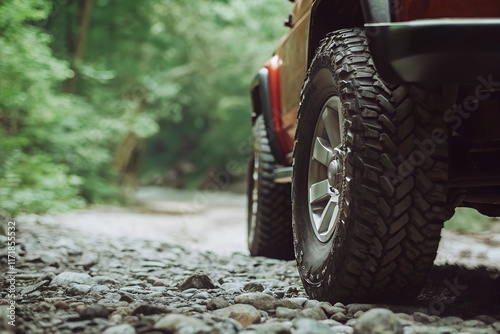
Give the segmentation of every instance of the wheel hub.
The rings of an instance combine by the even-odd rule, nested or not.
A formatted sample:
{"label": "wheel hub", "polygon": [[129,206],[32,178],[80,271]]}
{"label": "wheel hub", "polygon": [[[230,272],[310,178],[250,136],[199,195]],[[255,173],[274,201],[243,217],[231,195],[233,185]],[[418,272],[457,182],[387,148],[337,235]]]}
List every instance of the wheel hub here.
{"label": "wheel hub", "polygon": [[340,188],[342,179],[342,164],[341,160],[337,157],[335,157],[330,163],[328,166],[328,179],[330,186],[331,190]]}

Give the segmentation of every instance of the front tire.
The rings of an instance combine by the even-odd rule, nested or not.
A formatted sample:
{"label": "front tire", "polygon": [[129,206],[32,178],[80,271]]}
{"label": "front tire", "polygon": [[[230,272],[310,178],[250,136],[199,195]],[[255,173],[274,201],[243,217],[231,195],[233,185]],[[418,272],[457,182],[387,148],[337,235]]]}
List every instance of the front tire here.
{"label": "front tire", "polygon": [[[425,101],[415,102],[418,96],[427,96],[428,91],[417,88],[414,100],[413,88],[386,84],[380,79],[371,59],[365,35],[360,28],[337,31],[328,35],[319,48],[309,70],[302,93],[295,147],[292,198],[296,258],[301,278],[307,292],[311,297],[323,300],[349,302],[400,302],[417,296],[426,280],[436,254],[443,222],[451,216],[452,211],[447,205],[447,145],[441,142],[430,152],[414,155],[418,150],[417,143],[432,137],[431,131],[439,127],[446,129],[439,112],[426,113],[421,121],[419,113],[425,112]],[[433,95],[432,106],[441,108],[438,95]]]}

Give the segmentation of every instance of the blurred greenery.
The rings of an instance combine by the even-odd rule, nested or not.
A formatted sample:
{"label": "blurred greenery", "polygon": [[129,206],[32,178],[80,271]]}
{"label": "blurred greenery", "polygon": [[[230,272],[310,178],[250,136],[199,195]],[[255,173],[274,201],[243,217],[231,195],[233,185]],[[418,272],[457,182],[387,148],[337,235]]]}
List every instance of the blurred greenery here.
{"label": "blurred greenery", "polygon": [[490,230],[493,224],[496,219],[485,216],[480,213],[474,209],[466,208],[457,208],[454,216],[444,224],[445,228],[451,230],[462,232],[471,232],[475,233],[480,232],[484,232]]}
{"label": "blurred greenery", "polygon": [[250,132],[249,84],[258,67],[271,55],[277,40],[286,30],[282,25],[290,7],[289,1],[245,0],[209,0],[201,1],[171,0],[80,0],[3,0],[0,7],[0,213],[62,211],[83,206],[87,203],[117,202],[135,188],[138,173],[147,181],[166,182],[173,179],[178,187],[199,185],[211,170],[225,170],[228,163],[244,166],[247,158],[241,147],[248,139]]}

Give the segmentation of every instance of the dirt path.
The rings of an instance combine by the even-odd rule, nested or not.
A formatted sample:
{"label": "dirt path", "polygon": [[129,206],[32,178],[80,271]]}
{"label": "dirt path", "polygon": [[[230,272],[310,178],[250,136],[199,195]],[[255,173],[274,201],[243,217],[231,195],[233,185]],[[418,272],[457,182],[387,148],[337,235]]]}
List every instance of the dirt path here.
{"label": "dirt path", "polygon": [[[136,209],[98,208],[56,216],[22,216],[17,219],[18,254],[15,285],[16,329],[7,324],[8,306],[11,301],[8,292],[12,285],[6,276],[0,298],[0,333],[103,333],[107,334],[162,333],[243,333],[288,334],[305,333],[370,334],[369,328],[376,326],[393,326],[387,333],[409,334],[416,333],[500,333],[500,230],[478,235],[465,235],[444,231],[435,267],[418,302],[412,305],[329,304],[309,299],[302,288],[294,262],[248,257],[246,246],[246,205],[244,196],[224,193],[182,192],[148,188],[138,194],[139,205]],[[7,238],[1,235],[0,260],[3,270],[7,263]]]}

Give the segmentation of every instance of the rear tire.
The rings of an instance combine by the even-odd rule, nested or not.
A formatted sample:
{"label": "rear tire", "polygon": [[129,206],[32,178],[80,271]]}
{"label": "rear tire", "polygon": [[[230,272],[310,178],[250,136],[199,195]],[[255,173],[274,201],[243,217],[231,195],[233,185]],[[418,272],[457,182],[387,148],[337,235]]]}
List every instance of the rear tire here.
{"label": "rear tire", "polygon": [[290,260],[294,258],[291,219],[291,184],[279,184],[274,182],[274,170],[277,165],[270,148],[268,136],[262,116],[258,116],[255,122],[253,130],[253,148],[249,164],[247,197],[248,195],[248,245],[251,256],[262,256],[279,259]]}
{"label": "rear tire", "polygon": [[[365,35],[360,28],[336,31],[323,40],[309,69],[302,93],[294,155],[293,188],[292,192],[295,251],[300,275],[307,293],[314,299],[348,302],[401,302],[416,297],[425,283],[436,254],[443,222],[454,212],[447,206],[447,141],[427,141],[434,138],[432,130],[441,129],[446,135],[446,127],[441,116],[444,109],[439,95],[428,89],[385,84],[380,78],[371,59]],[[430,150],[420,149],[423,142]]]}

